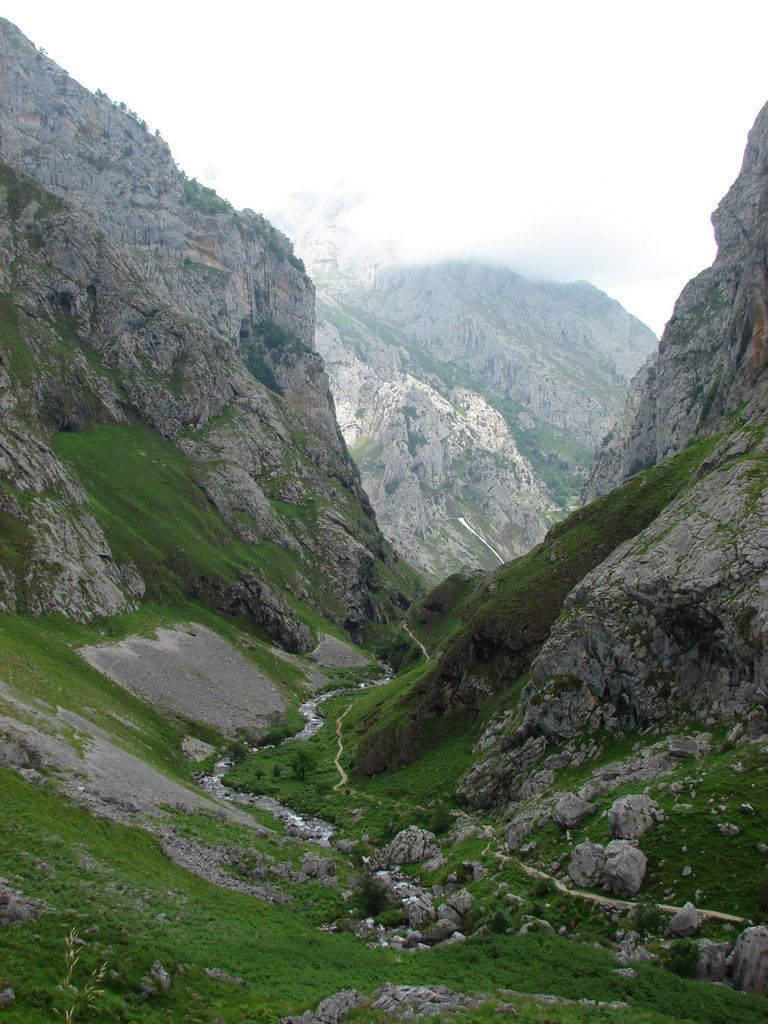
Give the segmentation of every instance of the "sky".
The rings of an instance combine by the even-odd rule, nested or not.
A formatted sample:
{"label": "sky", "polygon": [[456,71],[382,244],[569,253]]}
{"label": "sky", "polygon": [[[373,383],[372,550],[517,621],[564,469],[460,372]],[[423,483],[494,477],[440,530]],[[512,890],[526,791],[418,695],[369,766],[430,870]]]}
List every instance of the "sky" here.
{"label": "sky", "polygon": [[129,5],[81,0],[5,0],[0,11],[83,85],[124,102],[167,140],[180,167],[235,204],[261,211],[280,225],[280,213],[295,193],[355,196],[345,224],[363,252],[392,254],[404,262],[465,258],[505,263],[523,275],[564,281],[586,279],[603,289],[660,333],[685,282],[712,262],[716,251],[709,216],[738,173],[749,129],[768,96],[768,4],[763,0],[631,2],[624,0],[471,0],[355,0],[259,0],[211,3],[135,0]]}

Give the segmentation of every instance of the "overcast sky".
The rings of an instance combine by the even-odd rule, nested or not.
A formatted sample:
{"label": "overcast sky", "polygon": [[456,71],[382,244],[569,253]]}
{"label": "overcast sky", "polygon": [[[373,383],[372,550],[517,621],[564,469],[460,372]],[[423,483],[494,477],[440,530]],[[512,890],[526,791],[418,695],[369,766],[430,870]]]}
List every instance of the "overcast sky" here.
{"label": "overcast sky", "polygon": [[348,192],[362,197],[348,220],[371,248],[390,243],[404,260],[468,257],[505,262],[524,275],[595,282],[660,333],[683,283],[715,258],[709,215],[738,172],[749,128],[768,97],[768,3],[749,0],[722,2],[587,0],[564,2],[389,0],[259,0],[213,3],[5,0],[1,11],[82,84],[126,103],[166,138],[180,166],[233,202],[274,216],[292,192]]}

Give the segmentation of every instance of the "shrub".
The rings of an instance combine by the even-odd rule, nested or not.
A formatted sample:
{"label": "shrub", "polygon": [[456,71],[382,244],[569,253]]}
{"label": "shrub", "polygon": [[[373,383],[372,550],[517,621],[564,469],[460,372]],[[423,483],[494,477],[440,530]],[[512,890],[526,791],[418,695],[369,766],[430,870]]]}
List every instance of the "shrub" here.
{"label": "shrub", "polygon": [[634,926],[637,932],[642,935],[657,935],[661,929],[664,923],[664,915],[656,904],[651,899],[645,899],[639,903],[634,913]]}
{"label": "shrub", "polygon": [[374,875],[368,874],[362,880],[358,893],[361,909],[366,917],[375,917],[386,909],[389,903],[389,893],[383,882]]}
{"label": "shrub", "polygon": [[681,938],[673,941],[670,946],[666,961],[666,966],[675,973],[683,977],[691,977],[699,962],[699,951],[698,944],[695,940],[688,938]]}

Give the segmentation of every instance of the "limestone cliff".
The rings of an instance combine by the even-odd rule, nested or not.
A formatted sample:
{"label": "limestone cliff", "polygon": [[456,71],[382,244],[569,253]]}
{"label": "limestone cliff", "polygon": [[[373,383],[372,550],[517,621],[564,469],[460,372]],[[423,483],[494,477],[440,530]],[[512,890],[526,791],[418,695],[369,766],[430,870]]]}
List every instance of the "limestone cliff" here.
{"label": "limestone cliff", "polygon": [[633,387],[633,397],[619,426],[605,441],[585,492],[586,500],[612,489],[638,469],[653,465],[677,451],[691,439],[705,436],[718,429],[723,417],[746,404],[752,416],[765,407],[765,371],[768,360],[768,281],[765,262],[768,249],[768,104],[761,111],[751,131],[740,174],[712,217],[719,250],[713,265],[693,279],[682,292],[662,339],[657,358],[649,363]]}
{"label": "limestone cliff", "polygon": [[766,265],[768,261],[768,110],[763,109],[751,134],[742,171],[715,215],[720,247],[714,266],[686,286],[662,340],[658,360],[645,366],[636,379],[622,428],[604,450],[595,479],[608,488],[612,472],[629,480],[583,507],[552,529],[539,549],[499,570],[476,590],[436,665],[409,696],[407,734],[386,737],[392,753],[382,759],[383,736],[367,736],[360,761],[373,769],[416,756],[420,722],[439,714],[477,715],[493,695],[503,703],[475,748],[475,763],[458,790],[463,801],[477,807],[526,799],[551,784],[556,772],[598,755],[609,741],[638,731],[666,735],[678,728],[730,726],[756,737],[768,731],[768,525],[768,379],[765,354]]}
{"label": "limestone cliff", "polygon": [[[386,617],[405,603],[413,582],[384,540],[338,433],[320,357],[312,349],[313,289],[286,241],[257,215],[235,213],[227,204],[183,180],[163,143],[104,98],[92,98],[5,22],[0,22],[0,150],[7,158],[0,171],[0,610],[32,613],[61,612],[83,620],[132,608],[145,592],[156,601],[195,596],[232,615],[244,616],[270,637],[296,651],[309,645],[308,616],[318,612],[357,634],[367,619]],[[18,168],[28,168],[55,193],[26,177]]]}
{"label": "limestone cliff", "polygon": [[318,286],[318,346],[326,362],[342,430],[386,534],[404,556],[435,580],[466,564],[488,568],[523,553],[540,540],[553,517],[574,502],[593,449],[618,413],[630,376],[657,343],[653,334],[612,300],[588,284],[529,283],[506,268],[466,263],[405,267],[360,258],[344,228],[344,202],[321,204],[308,200],[288,221]]}
{"label": "limestone cliff", "polygon": [[324,369],[314,353],[314,290],[288,239],[252,210],[235,211],[230,204],[179,171],[166,144],[120,103],[88,92],[29,42],[12,24],[0,18],[0,158],[84,210],[107,235],[127,245],[160,296],[205,321],[217,333],[231,340],[237,339],[267,382],[295,401],[335,438],[336,430]]}

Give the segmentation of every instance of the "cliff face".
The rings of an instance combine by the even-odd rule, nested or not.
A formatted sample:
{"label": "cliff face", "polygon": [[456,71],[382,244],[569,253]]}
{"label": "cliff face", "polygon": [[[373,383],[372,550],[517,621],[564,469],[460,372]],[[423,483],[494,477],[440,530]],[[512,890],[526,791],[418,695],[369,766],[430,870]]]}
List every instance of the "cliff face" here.
{"label": "cliff face", "polygon": [[585,492],[587,500],[610,489],[637,470],[652,465],[679,450],[691,439],[705,436],[718,429],[723,417],[746,404],[749,416],[758,414],[765,406],[765,371],[768,360],[768,283],[766,257],[768,250],[768,105],[759,114],[749,138],[740,174],[712,217],[719,248],[713,265],[693,279],[681,293],[661,342],[657,358],[647,366],[633,388],[634,395],[618,428],[607,440],[597,460]]}
{"label": "cliff face", "polygon": [[[153,134],[121,105],[87,91],[38,50],[10,23],[0,18],[0,158],[84,210],[107,235],[131,247],[138,264],[163,298],[199,317],[226,339],[242,339],[244,349],[256,351],[260,371],[333,435],[337,432],[327,395],[328,383],[321,362],[314,354],[314,289],[288,239],[252,210],[237,211],[210,190],[184,178],[164,141]],[[270,340],[274,325],[294,342],[292,353],[278,352]]]}
{"label": "cliff face", "polygon": [[406,558],[435,580],[467,564],[487,568],[527,551],[542,538],[553,514],[574,503],[596,444],[617,416],[630,376],[656,344],[654,335],[613,301],[588,284],[532,284],[505,268],[463,262],[410,268],[361,260],[344,229],[344,202],[321,207],[311,202],[293,214],[292,228],[318,286],[318,345],[328,369],[341,428],[387,536]]}
{"label": "cliff face", "polygon": [[[751,133],[741,173],[713,217],[719,246],[716,262],[685,287],[661,342],[658,358],[637,375],[624,419],[599,456],[588,490],[594,494],[658,461],[660,465],[585,507],[582,514],[635,493],[630,508],[649,494],[657,474],[676,466],[677,484],[652,522],[621,545],[574,586],[532,666],[531,680],[522,693],[519,709],[487,745],[487,751],[464,782],[463,795],[471,804],[494,802],[502,793],[517,799],[531,791],[531,767],[538,764],[542,783],[557,758],[576,758],[585,736],[620,734],[624,730],[667,731],[682,724],[735,725],[758,737],[768,728],[768,655],[765,642],[768,628],[768,376],[766,372],[766,269],[768,253],[768,109],[763,108]],[[561,754],[547,758],[548,744],[558,744]]]}
{"label": "cliff face", "polygon": [[766,268],[768,245],[768,107],[752,130],[741,174],[715,215],[720,249],[714,266],[687,285],[661,343],[658,360],[643,367],[635,381],[624,420],[598,461],[592,488],[608,488],[613,474],[632,477],[560,522],[531,554],[500,569],[475,592],[435,668],[409,697],[411,734],[386,738],[393,753],[387,758],[382,737],[372,733],[362,745],[362,763],[375,767],[415,757],[414,723],[442,714],[476,715],[492,695],[508,690],[505,710],[492,718],[475,751],[476,761],[458,791],[472,807],[526,799],[542,791],[562,768],[575,767],[603,750],[606,742],[638,732],[666,735],[678,728],[736,726],[755,738],[768,731],[768,381],[765,344]]}
{"label": "cliff face", "polygon": [[[0,166],[0,477],[0,610],[32,613],[61,612],[83,620],[132,608],[145,592],[156,601],[194,595],[223,611],[247,617],[272,638],[295,650],[308,646],[307,607],[357,633],[366,619],[388,617],[413,585],[382,537],[339,436],[320,358],[312,348],[313,290],[285,239],[256,215],[235,213],[222,201],[183,182],[164,144],[106,100],[90,97],[4,21],[0,25],[3,79],[0,142],[2,154],[56,189],[54,194],[6,163]],[[209,214],[199,210],[203,200],[216,206]]]}

